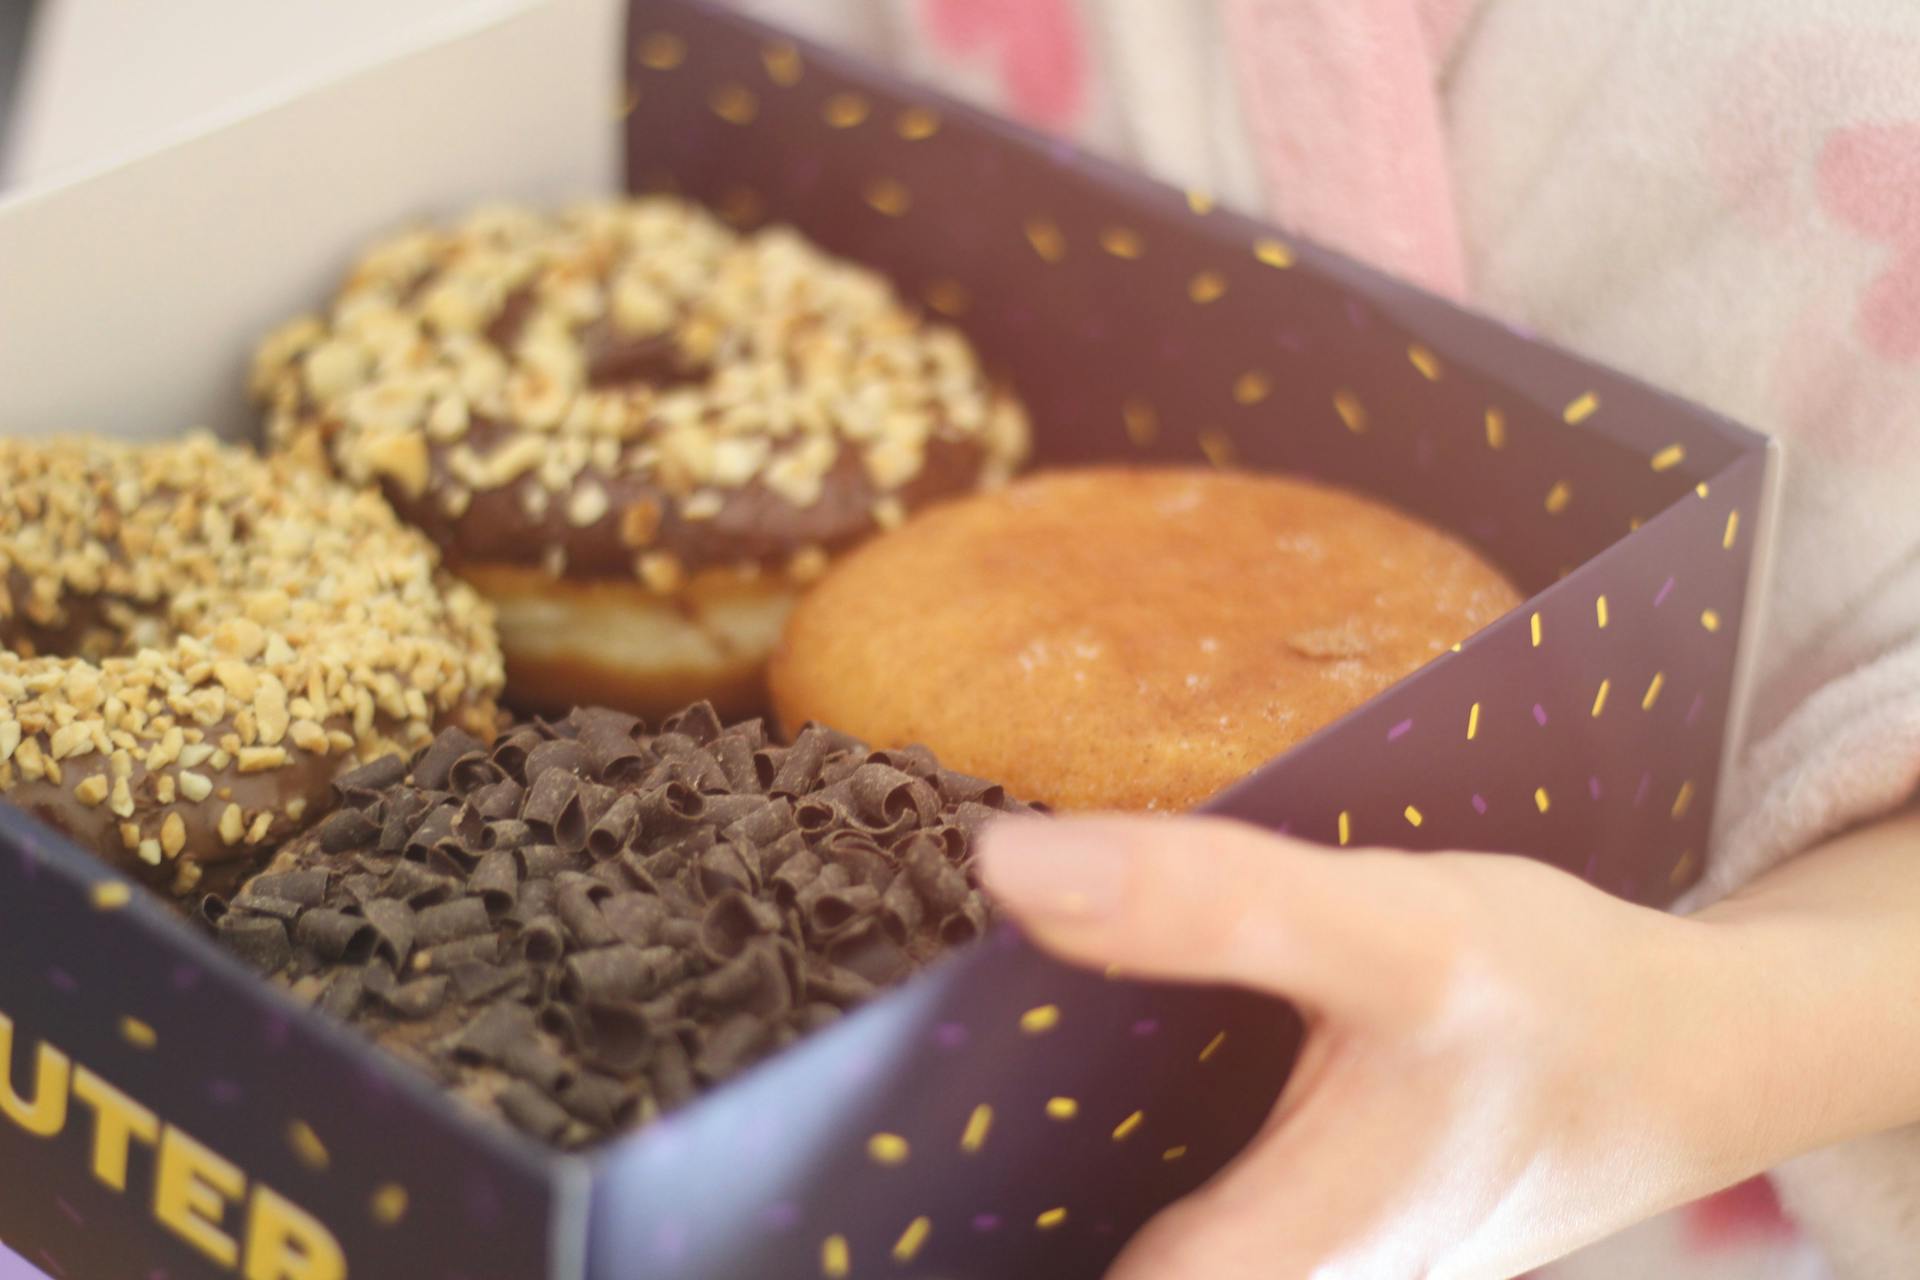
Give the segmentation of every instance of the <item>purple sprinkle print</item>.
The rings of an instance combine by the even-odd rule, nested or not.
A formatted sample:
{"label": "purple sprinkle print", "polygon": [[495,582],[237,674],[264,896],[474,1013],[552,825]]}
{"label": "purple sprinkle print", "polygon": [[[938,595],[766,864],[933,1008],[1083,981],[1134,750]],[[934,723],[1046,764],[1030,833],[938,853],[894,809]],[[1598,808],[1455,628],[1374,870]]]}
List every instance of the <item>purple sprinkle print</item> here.
{"label": "purple sprinkle print", "polygon": [[169,1273],[164,1269],[154,1269],[148,1273],[147,1280],[170,1280]]}
{"label": "purple sprinkle print", "polygon": [[1474,523],[1473,532],[1479,539],[1490,541],[1496,539],[1500,529],[1500,524],[1498,520],[1489,516],[1482,516]]}
{"label": "purple sprinkle print", "polygon": [[1096,1223],[1093,1230],[1096,1235],[1103,1236],[1107,1236],[1113,1234],[1115,1227],[1112,1221],[1104,1219]]}
{"label": "purple sprinkle print", "polygon": [[669,1261],[676,1261],[684,1257],[687,1242],[685,1229],[678,1223],[664,1223],[656,1230],[653,1241],[653,1253],[657,1259]]}
{"label": "purple sprinkle print", "polygon": [[1394,725],[1388,730],[1386,737],[1388,741],[1396,741],[1407,733],[1413,728],[1414,722],[1413,718],[1407,718]]}
{"label": "purple sprinkle print", "polygon": [[54,988],[64,993],[74,993],[78,988],[78,982],[71,975],[62,969],[55,967],[49,969],[46,976],[48,984]]}
{"label": "purple sprinkle print", "polygon": [[1284,350],[1297,354],[1305,351],[1308,346],[1306,338],[1298,330],[1290,329],[1283,329],[1276,332],[1275,337],[1275,344]]}
{"label": "purple sprinkle print", "polygon": [[51,1253],[43,1249],[38,1255],[48,1273],[55,1276],[65,1276],[64,1270]]}
{"label": "purple sprinkle print", "polygon": [[1675,578],[1670,576],[1657,593],[1653,601],[1654,608],[1661,606],[1667,598],[1675,585]]}
{"label": "purple sprinkle print", "polygon": [[1690,728],[1695,723],[1705,704],[1705,698],[1703,693],[1696,694],[1684,718],[1683,723]]}
{"label": "purple sprinkle print", "polygon": [[1548,723],[1548,713],[1542,704],[1536,702],[1532,709],[1532,715],[1538,726],[1545,727]]}
{"label": "purple sprinkle print", "polygon": [[1487,802],[1482,794],[1474,793],[1471,798],[1471,803],[1476,812],[1484,817],[1488,810]]}
{"label": "purple sprinkle print", "polygon": [[971,1221],[974,1231],[983,1233],[995,1231],[1000,1226],[1001,1220],[999,1215],[991,1213],[981,1213],[975,1215]]}
{"label": "purple sprinkle print", "polygon": [[1602,786],[1601,781],[1597,775],[1594,775],[1589,778],[1589,788],[1590,797],[1596,801],[1600,800],[1602,795]]}
{"label": "purple sprinkle print", "polygon": [[1158,1032],[1160,1023],[1155,1019],[1151,1018],[1142,1018],[1132,1024],[1131,1033],[1137,1037],[1150,1037]]}
{"label": "purple sprinkle print", "polygon": [[1050,160],[1057,165],[1069,166],[1075,163],[1078,152],[1074,145],[1061,138],[1052,138],[1047,147],[1047,153]]}
{"label": "purple sprinkle print", "polygon": [[208,1089],[209,1096],[218,1105],[233,1105],[243,1097],[243,1090],[237,1082],[223,1078],[215,1078],[209,1082]]}
{"label": "purple sprinkle print", "polygon": [[1186,346],[1179,336],[1170,332],[1164,334],[1158,344],[1158,355],[1163,362],[1171,364],[1182,362],[1186,354]]}
{"label": "purple sprinkle print", "polygon": [[76,1225],[83,1225],[84,1221],[81,1214],[63,1198],[55,1197],[55,1204],[63,1214]]}
{"label": "purple sprinkle print", "polygon": [[35,851],[32,846],[22,841],[16,851],[16,855],[22,877],[26,879],[34,879],[39,869]]}
{"label": "purple sprinkle print", "polygon": [[1275,830],[1277,834],[1284,836],[1291,834],[1293,824],[1290,819],[1280,823]]}
{"label": "purple sprinkle print", "polygon": [[190,991],[197,987],[203,975],[202,971],[198,966],[188,963],[183,963],[175,966],[171,976],[171,982],[174,989],[183,992]]}
{"label": "purple sprinkle print", "polygon": [[1356,329],[1364,329],[1368,322],[1368,316],[1364,307],[1357,299],[1348,298],[1345,303],[1345,308],[1348,320],[1352,327]]}
{"label": "purple sprinkle print", "polygon": [[934,1033],[935,1042],[941,1048],[951,1050],[960,1048],[968,1042],[970,1035],[968,1028],[963,1024],[955,1022],[945,1022],[936,1026]]}
{"label": "purple sprinkle print", "polygon": [[788,1230],[797,1225],[800,1219],[799,1207],[790,1201],[780,1201],[767,1206],[759,1213],[759,1220],[764,1227],[773,1232],[780,1232]]}
{"label": "purple sprinkle print", "polygon": [[1590,882],[1594,882],[1600,856],[1597,850],[1588,856],[1583,871],[1583,878]]}
{"label": "purple sprinkle print", "polygon": [[1636,808],[1643,804],[1648,794],[1652,780],[1650,772],[1643,772],[1640,779],[1635,792],[1633,803]]}

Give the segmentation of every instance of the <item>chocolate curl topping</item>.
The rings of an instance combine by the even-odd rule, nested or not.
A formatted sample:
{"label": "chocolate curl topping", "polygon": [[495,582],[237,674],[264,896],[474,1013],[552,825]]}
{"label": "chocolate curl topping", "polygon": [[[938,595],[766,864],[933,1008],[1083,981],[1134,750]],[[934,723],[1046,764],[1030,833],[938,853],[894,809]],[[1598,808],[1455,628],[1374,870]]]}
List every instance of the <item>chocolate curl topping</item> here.
{"label": "chocolate curl topping", "polygon": [[449,789],[449,778],[454,761],[471,753],[485,753],[485,744],[472,735],[456,727],[442,731],[416,758],[411,770],[412,785],[426,791],[443,791]]}
{"label": "chocolate curl topping", "polygon": [[651,737],[633,717],[593,710],[518,726],[487,751],[466,734],[447,732],[406,763],[391,757],[340,779],[343,807],[280,855],[231,902],[208,898],[200,918],[250,963],[295,985],[323,1011],[384,1036],[443,1085],[545,1140],[571,1147],[685,1101],[695,1090],[825,1024],[948,945],[976,937],[990,924],[987,903],[967,876],[974,834],[1001,814],[1026,811],[991,785],[943,769],[920,747],[874,752],[820,725],[807,725],[791,747],[769,746],[759,721],[725,728],[707,708],[689,709]]}

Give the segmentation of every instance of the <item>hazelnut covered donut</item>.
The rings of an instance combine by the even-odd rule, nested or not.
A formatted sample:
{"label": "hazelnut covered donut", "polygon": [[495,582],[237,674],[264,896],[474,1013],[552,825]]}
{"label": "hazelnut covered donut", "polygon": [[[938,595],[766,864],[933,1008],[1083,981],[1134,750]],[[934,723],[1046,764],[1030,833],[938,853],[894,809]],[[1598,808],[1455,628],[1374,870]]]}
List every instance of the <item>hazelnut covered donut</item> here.
{"label": "hazelnut covered donut", "polygon": [[444,573],[432,544],[398,520],[376,493],[351,490],[310,470],[198,437],[159,446],[0,440],[0,796],[48,821],[111,862],[180,894],[233,877],[257,854],[320,816],[334,775],[363,759],[415,747],[449,724],[490,733],[503,674],[489,609],[472,590]]}
{"label": "hazelnut covered donut", "polygon": [[272,445],[326,463],[355,483],[376,484],[497,607],[513,700],[554,711],[592,701],[654,716],[699,697],[736,712],[761,702],[761,672],[799,585],[820,574],[832,555],[931,499],[997,482],[1024,456],[1027,431],[1020,406],[986,380],[964,338],[903,308],[878,274],[829,257],[786,227],[740,236],[695,206],[669,197],[589,203],[551,215],[498,207],[384,242],[361,259],[325,316],[295,319],[264,342],[253,373]]}

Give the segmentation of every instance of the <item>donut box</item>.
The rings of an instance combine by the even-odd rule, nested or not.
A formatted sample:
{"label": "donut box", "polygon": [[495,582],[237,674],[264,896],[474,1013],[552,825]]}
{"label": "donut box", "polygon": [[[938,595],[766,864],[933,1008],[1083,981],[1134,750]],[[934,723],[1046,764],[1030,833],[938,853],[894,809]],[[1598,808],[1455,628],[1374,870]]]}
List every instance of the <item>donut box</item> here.
{"label": "donut box", "polygon": [[[684,193],[743,227],[787,221],[833,251],[883,270],[907,296],[962,328],[1028,403],[1039,466],[1140,460],[1301,472],[1372,493],[1474,542],[1531,594],[1525,605],[1215,798],[1206,808],[1338,846],[1465,847],[1531,854],[1639,903],[1671,902],[1693,882],[1708,836],[1766,558],[1778,463],[1757,434],[1251,220],[695,0],[510,0],[463,28],[105,172],[0,206],[0,368],[11,431],[164,436],[198,423],[241,437],[258,427],[242,396],[250,346],[273,322],[318,298],[356,247],[399,222],[503,196],[545,202],[618,189]],[[1249,1139],[1283,1084],[1301,1029],[1285,1005],[1227,990],[1157,987],[1060,967],[1005,927],[699,1101],[584,1155],[560,1155],[479,1120],[371,1045],[274,991],[173,911],[16,810],[0,807],[0,1277],[535,1277],[1096,1276],[1146,1217],[1216,1172]]]}

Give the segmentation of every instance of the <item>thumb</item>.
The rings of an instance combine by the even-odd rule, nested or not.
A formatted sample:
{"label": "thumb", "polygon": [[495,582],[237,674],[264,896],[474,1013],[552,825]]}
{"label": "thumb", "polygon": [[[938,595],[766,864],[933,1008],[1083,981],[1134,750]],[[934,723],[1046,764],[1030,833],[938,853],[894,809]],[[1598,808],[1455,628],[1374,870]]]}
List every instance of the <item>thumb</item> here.
{"label": "thumb", "polygon": [[1202,818],[1089,817],[1040,820],[1003,820],[987,828],[979,867],[987,889],[1044,947],[1078,964],[1119,966],[1127,976],[1228,983],[1292,997],[1313,1007],[1337,1001],[1350,1010],[1356,984],[1378,988],[1396,966],[1393,939],[1413,922],[1396,920],[1409,896],[1403,883],[1381,893],[1381,871],[1405,872],[1415,860],[1404,854],[1329,850],[1230,821]]}

